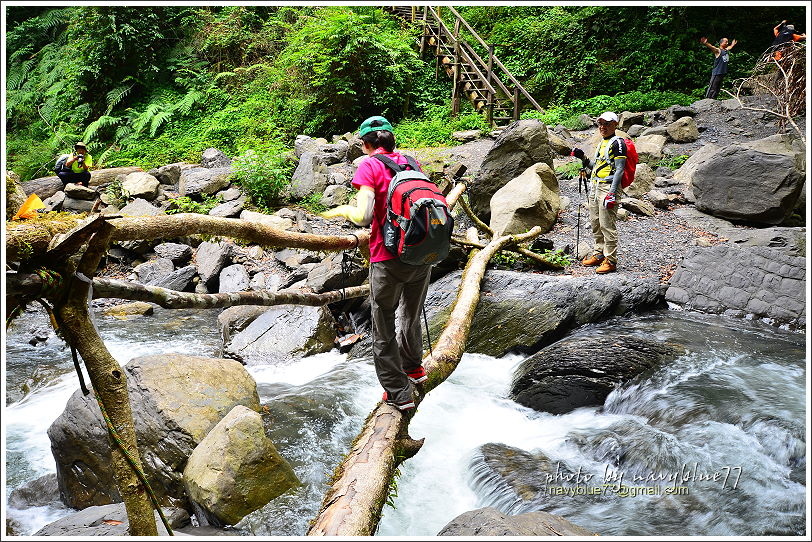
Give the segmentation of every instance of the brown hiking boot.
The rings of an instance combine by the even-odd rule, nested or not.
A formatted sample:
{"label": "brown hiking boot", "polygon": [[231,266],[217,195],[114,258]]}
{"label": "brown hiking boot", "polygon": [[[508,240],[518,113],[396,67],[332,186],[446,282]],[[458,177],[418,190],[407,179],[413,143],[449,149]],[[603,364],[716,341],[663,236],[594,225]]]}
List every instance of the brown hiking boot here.
{"label": "brown hiking boot", "polygon": [[600,264],[604,259],[603,255],[594,254],[582,260],[582,265],[587,266],[596,266]]}
{"label": "brown hiking boot", "polygon": [[616,271],[616,264],[605,258],[601,264],[596,270],[596,273],[603,274]]}

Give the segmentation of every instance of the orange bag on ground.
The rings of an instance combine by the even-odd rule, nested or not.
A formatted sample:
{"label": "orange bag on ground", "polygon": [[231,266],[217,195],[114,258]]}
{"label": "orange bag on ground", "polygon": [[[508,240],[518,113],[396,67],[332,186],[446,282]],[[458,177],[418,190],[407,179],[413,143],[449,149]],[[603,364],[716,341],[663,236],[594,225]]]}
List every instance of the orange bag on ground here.
{"label": "orange bag on ground", "polygon": [[12,220],[28,219],[35,218],[38,214],[36,209],[44,209],[45,205],[36,194],[31,194],[23,204],[18,212],[12,218]]}

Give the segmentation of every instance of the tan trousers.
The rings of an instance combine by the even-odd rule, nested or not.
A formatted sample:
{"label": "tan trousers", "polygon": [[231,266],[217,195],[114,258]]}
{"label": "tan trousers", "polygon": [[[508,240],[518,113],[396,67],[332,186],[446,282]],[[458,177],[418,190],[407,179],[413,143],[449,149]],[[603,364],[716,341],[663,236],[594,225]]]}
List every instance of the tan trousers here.
{"label": "tan trousers", "polygon": [[588,200],[591,227],[595,241],[593,251],[594,255],[602,255],[615,265],[617,261],[617,244],[618,238],[616,226],[617,211],[622,195],[622,191],[619,187],[615,195],[617,204],[611,209],[606,209],[603,205],[604,198],[608,193],[612,182],[598,182],[593,179]]}

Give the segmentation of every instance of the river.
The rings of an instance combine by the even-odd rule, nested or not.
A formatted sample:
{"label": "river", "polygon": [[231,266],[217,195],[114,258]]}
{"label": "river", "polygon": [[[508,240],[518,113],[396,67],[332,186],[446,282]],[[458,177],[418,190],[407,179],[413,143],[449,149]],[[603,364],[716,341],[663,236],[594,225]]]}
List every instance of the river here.
{"label": "river", "polygon": [[[632,333],[684,344],[686,355],[615,390],[601,407],[582,408],[558,417],[524,408],[508,398],[511,377],[522,358],[466,354],[452,377],[426,397],[410,425],[411,437],[426,439],[422,451],[401,466],[393,505],[385,507],[378,535],[433,536],[457,514],[487,505],[511,514],[543,509],[603,535],[803,535],[806,521],[806,373],[804,336],[750,321],[669,311],[585,326],[578,334]],[[249,366],[262,399],[275,419],[269,434],[282,455],[290,461],[304,485],[244,518],[234,534],[262,536],[303,535],[316,512],[330,475],[381,394],[370,359],[352,360],[334,351],[278,366]],[[7,503],[10,490],[55,469],[46,431],[78,386],[68,349],[53,335],[31,347],[32,329],[47,327],[43,312],[28,312],[9,331],[6,342],[6,403],[3,417],[6,460],[6,508],[26,536],[72,511],[58,504],[16,510]],[[155,310],[155,315],[126,321],[96,316],[98,327],[110,351],[122,364],[137,356],[167,352],[211,356],[217,354],[216,312]],[[520,450],[529,459],[516,467],[511,483],[496,473],[485,458],[491,443]],[[579,479],[546,478],[535,462],[542,456],[553,471],[579,473]],[[515,491],[516,483],[538,491]]]}

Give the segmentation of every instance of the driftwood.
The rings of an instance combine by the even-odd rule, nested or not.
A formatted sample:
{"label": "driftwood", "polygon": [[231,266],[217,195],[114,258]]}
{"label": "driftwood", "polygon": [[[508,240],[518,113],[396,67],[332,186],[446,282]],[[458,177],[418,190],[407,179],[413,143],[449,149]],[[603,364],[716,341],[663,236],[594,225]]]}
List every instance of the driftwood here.
{"label": "driftwood", "polygon": [[[407,428],[412,414],[404,415],[394,407],[381,402],[369,416],[346,457],[336,469],[333,482],[322,503],[321,509],[308,531],[308,535],[321,536],[370,536],[374,534],[396,469],[401,462],[417,453],[422,443],[409,437]],[[487,263],[493,255],[505,245],[530,239],[540,234],[540,228],[536,227],[526,234],[500,237],[492,241],[483,249],[472,255],[463,273],[458,295],[445,328],[433,350],[433,355],[426,356],[423,362],[429,378],[422,386],[421,395],[415,400],[418,405],[424,395],[448,378],[460,361],[470,329],[472,317],[479,300],[481,282],[484,276]]]}

